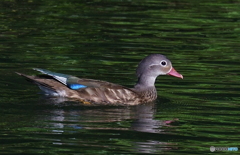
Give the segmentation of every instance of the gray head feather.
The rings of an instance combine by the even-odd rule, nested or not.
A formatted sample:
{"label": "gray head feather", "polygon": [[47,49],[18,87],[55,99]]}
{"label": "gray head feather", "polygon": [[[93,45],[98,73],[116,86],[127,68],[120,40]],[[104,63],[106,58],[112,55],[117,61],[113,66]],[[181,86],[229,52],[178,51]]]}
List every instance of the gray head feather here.
{"label": "gray head feather", "polygon": [[148,74],[149,70],[151,65],[160,64],[160,61],[164,59],[167,60],[168,60],[164,55],[158,54],[152,54],[148,56],[143,59],[142,60],[138,65],[138,67],[136,71],[136,74],[138,78],[142,76],[140,75],[146,74],[144,75]]}

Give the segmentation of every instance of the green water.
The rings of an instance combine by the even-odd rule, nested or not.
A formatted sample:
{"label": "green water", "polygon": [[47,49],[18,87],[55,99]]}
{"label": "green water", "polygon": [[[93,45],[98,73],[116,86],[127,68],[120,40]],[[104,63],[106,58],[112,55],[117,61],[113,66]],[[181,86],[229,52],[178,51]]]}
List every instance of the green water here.
{"label": "green water", "polygon": [[[0,154],[143,154],[205,154],[210,153],[210,146],[221,147],[240,147],[239,121],[240,111],[239,103],[240,97],[239,59],[240,41],[240,1],[221,0],[177,1],[172,0],[128,1],[122,0],[100,1],[48,0],[1,0],[0,5],[1,18],[0,27],[0,69],[1,73],[0,82]],[[135,70],[139,60],[152,53],[158,53],[166,55],[172,62],[175,69],[184,76],[183,80],[168,76],[160,76],[155,83],[158,91],[158,99],[156,103],[129,107],[85,107],[72,102],[64,102],[64,99],[56,99],[46,98],[39,93],[39,89],[14,73],[16,71],[28,74],[38,74],[31,69],[35,67],[86,78],[105,80],[130,87],[136,83]],[[234,154],[239,152],[225,152],[220,153]]]}

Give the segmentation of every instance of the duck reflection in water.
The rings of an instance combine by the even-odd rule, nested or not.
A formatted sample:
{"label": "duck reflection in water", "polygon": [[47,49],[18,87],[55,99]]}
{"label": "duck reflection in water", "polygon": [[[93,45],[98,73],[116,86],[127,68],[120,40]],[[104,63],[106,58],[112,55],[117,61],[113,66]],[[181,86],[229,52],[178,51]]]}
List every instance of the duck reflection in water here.
{"label": "duck reflection in water", "polygon": [[[172,144],[165,142],[161,142],[159,138],[163,135],[167,134],[163,127],[171,126],[171,122],[174,122],[174,120],[158,120],[154,119],[157,104],[153,102],[151,103],[128,107],[124,106],[112,107],[114,106],[96,107],[91,107],[81,106],[77,103],[71,102],[66,102],[67,105],[61,104],[56,104],[61,108],[53,108],[51,112],[47,111],[48,114],[50,114],[50,123],[49,120],[49,115],[47,119],[50,124],[53,133],[62,134],[72,133],[79,134],[83,131],[86,132],[92,136],[100,136],[96,139],[107,136],[110,140],[111,139],[118,141],[120,139],[131,139],[132,147],[135,151],[145,153],[151,150],[151,152],[157,151],[168,148],[171,148]],[[140,140],[136,140],[134,136],[131,137],[132,133],[142,136],[142,133],[146,133],[157,134],[156,136],[151,136],[151,138],[144,137]],[[130,134],[130,138],[125,136]],[[88,145],[85,141],[84,145]],[[99,144],[93,144],[96,145],[101,145]]]}

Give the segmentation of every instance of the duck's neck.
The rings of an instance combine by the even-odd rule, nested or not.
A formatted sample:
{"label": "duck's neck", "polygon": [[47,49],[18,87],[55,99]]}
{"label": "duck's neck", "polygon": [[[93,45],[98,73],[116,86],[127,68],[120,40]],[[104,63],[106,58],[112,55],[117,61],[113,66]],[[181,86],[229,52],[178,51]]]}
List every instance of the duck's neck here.
{"label": "duck's neck", "polygon": [[136,89],[140,89],[142,90],[151,88],[155,88],[155,84],[154,86],[156,78],[156,77],[151,76],[141,75],[138,79],[138,81],[134,88]]}
{"label": "duck's neck", "polygon": [[157,97],[157,92],[154,84],[156,79],[156,77],[141,76],[141,78],[140,76],[137,83],[134,87],[133,90],[139,94],[141,98],[145,100],[146,102],[150,102],[155,100]]}

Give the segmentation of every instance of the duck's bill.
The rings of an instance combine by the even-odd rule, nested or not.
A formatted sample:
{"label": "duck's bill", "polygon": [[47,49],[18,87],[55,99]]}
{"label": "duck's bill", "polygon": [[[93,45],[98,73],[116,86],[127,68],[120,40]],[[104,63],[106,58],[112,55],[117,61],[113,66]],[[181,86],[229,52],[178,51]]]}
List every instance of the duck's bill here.
{"label": "duck's bill", "polygon": [[172,67],[172,68],[169,73],[166,74],[177,77],[183,79],[183,76],[180,74]]}

